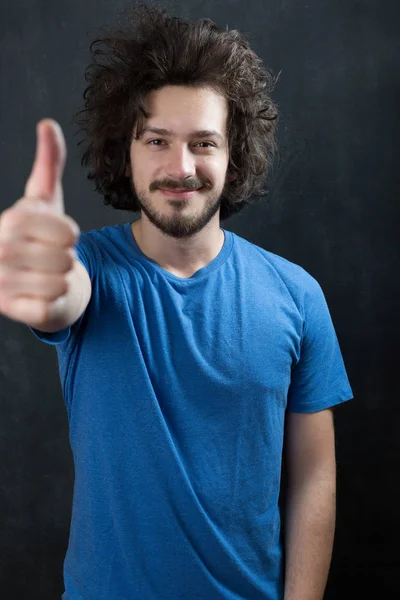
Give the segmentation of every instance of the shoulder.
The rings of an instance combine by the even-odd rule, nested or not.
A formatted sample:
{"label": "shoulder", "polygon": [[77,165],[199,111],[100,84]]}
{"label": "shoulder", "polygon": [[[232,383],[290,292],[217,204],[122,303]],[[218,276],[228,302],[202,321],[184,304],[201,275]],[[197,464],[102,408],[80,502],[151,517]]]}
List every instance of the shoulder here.
{"label": "shoulder", "polygon": [[87,231],[81,231],[79,238],[75,246],[78,258],[84,264],[92,280],[95,276],[99,269],[103,270],[105,266],[109,263],[115,262],[116,255],[121,254],[121,248],[126,244],[124,227],[121,225],[114,225],[110,226],[105,226],[99,229],[94,229]]}
{"label": "shoulder", "polygon": [[81,231],[80,238],[78,242],[84,245],[101,247],[106,246],[110,244],[114,244],[120,240],[124,235],[124,226],[119,224],[108,226],[103,226],[102,228],[89,230],[90,231]]}
{"label": "shoulder", "polygon": [[77,247],[81,247],[89,252],[98,257],[103,256],[112,250],[118,247],[122,247],[127,244],[127,237],[126,228],[130,224],[115,224],[117,225],[104,226],[98,229],[94,229],[87,231],[81,231],[79,239],[77,243]]}
{"label": "shoulder", "polygon": [[263,264],[277,278],[290,294],[297,305],[303,305],[308,297],[320,296],[322,292],[321,288],[317,280],[304,268],[300,265],[261,247],[251,242],[236,234],[232,233],[235,249],[241,256],[246,257],[246,261],[250,263],[248,268],[252,268],[255,264],[260,265],[261,269]]}

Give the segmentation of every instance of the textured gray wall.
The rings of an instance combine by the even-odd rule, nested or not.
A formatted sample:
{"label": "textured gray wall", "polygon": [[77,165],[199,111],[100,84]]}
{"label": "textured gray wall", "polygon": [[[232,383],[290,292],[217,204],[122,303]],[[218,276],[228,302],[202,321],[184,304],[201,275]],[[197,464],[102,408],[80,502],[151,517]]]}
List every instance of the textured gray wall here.
{"label": "textured gray wall", "polygon": [[[223,225],[255,243],[301,265],[319,280],[327,297],[356,399],[337,411],[338,507],[336,542],[326,599],[391,598],[398,589],[399,555],[398,549],[400,496],[394,485],[400,466],[398,348],[399,326],[399,193],[398,142],[400,138],[398,0],[246,0],[193,0],[164,3],[172,12],[193,18],[210,17],[220,25],[247,31],[254,48],[280,78],[274,97],[281,111],[279,134],[280,156],[269,182],[269,195]],[[0,593],[4,600],[20,598],[55,600],[62,592],[62,565],[68,537],[73,477],[66,413],[61,393],[55,350],[37,341],[25,326],[0,317]],[[92,190],[81,167],[75,129],[70,125],[73,112],[81,106],[89,42],[99,26],[117,22],[117,10],[127,4],[110,0],[14,0],[0,5],[0,118],[1,212],[21,196],[35,153],[35,124],[41,117],[53,117],[62,125],[69,149],[64,178],[65,208],[84,231],[131,219],[133,215],[108,208]]]}

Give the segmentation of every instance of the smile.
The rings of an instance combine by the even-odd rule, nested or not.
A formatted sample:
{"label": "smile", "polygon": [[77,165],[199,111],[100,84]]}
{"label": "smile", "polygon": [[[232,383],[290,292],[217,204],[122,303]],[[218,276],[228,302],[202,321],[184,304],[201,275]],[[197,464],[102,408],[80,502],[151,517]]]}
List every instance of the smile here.
{"label": "smile", "polygon": [[165,195],[169,197],[182,198],[190,198],[194,196],[198,191],[202,189],[203,188],[189,190],[187,189],[181,189],[170,190],[159,188],[159,192],[160,191]]}

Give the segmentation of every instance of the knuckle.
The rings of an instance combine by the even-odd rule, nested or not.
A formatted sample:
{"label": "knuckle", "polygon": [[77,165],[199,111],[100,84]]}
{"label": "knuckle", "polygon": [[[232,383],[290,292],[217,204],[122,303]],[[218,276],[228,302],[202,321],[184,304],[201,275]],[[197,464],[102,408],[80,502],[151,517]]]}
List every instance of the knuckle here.
{"label": "knuckle", "polygon": [[79,236],[80,232],[80,230],[79,226],[76,221],[69,216],[68,215],[64,215],[64,220],[68,227],[68,231],[69,231],[71,236],[74,242]]}
{"label": "knuckle", "polygon": [[7,209],[2,215],[1,224],[1,228],[4,230],[12,231],[16,229],[21,228],[26,222],[26,216],[23,211],[13,208],[15,209]]}
{"label": "knuckle", "polygon": [[3,269],[0,269],[0,286],[2,287],[6,287],[10,280],[10,275],[8,271]]}
{"label": "knuckle", "polygon": [[77,258],[77,253],[74,247],[68,249],[68,255],[70,262],[70,267],[72,268],[74,265]]}
{"label": "knuckle", "polygon": [[54,270],[58,275],[63,276],[70,270],[70,258],[67,250],[63,249],[58,249],[56,255],[52,257],[52,262]]}
{"label": "knuckle", "polygon": [[60,283],[61,294],[59,295],[64,295],[68,293],[69,289],[69,284],[67,279],[65,278],[67,277],[62,277]]}
{"label": "knuckle", "polygon": [[32,213],[32,212],[44,214],[51,212],[51,210],[47,202],[43,198],[37,197],[22,197],[13,207],[24,212]]}
{"label": "knuckle", "polygon": [[60,276],[55,279],[55,280],[53,284],[51,293],[49,295],[52,300],[54,300],[66,294],[67,293],[69,288],[68,283],[65,277],[64,276]]}
{"label": "knuckle", "polygon": [[74,260],[71,254],[69,253],[63,256],[63,265],[62,272],[64,273],[68,273],[72,269],[74,264]]}
{"label": "knuckle", "polygon": [[8,262],[8,260],[17,256],[17,252],[15,246],[12,244],[8,242],[2,241],[0,241],[0,262],[4,262],[4,263]]}

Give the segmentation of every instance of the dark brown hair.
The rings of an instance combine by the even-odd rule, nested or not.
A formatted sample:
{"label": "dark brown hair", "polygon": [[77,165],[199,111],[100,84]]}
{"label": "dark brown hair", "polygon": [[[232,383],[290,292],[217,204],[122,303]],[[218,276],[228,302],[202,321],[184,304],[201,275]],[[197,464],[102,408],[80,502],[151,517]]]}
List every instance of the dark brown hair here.
{"label": "dark brown hair", "polygon": [[89,179],[95,181],[95,189],[104,195],[104,203],[118,209],[136,211],[140,209],[129,179],[125,174],[134,127],[147,117],[145,101],[148,92],[170,85],[209,87],[225,96],[228,102],[229,173],[235,173],[237,178],[226,184],[221,202],[220,218],[224,219],[241,210],[249,201],[251,196],[264,193],[263,186],[275,148],[275,136],[277,109],[270,96],[276,80],[264,66],[242,34],[236,30],[221,29],[209,19],[192,21],[170,16],[160,7],[140,5],[131,8],[125,13],[123,28],[106,28],[91,44],[92,61],[86,69],[85,76],[88,85],[84,93],[85,108],[74,115],[73,121],[80,125],[85,134],[86,147],[81,161],[83,166],[90,166]]}

